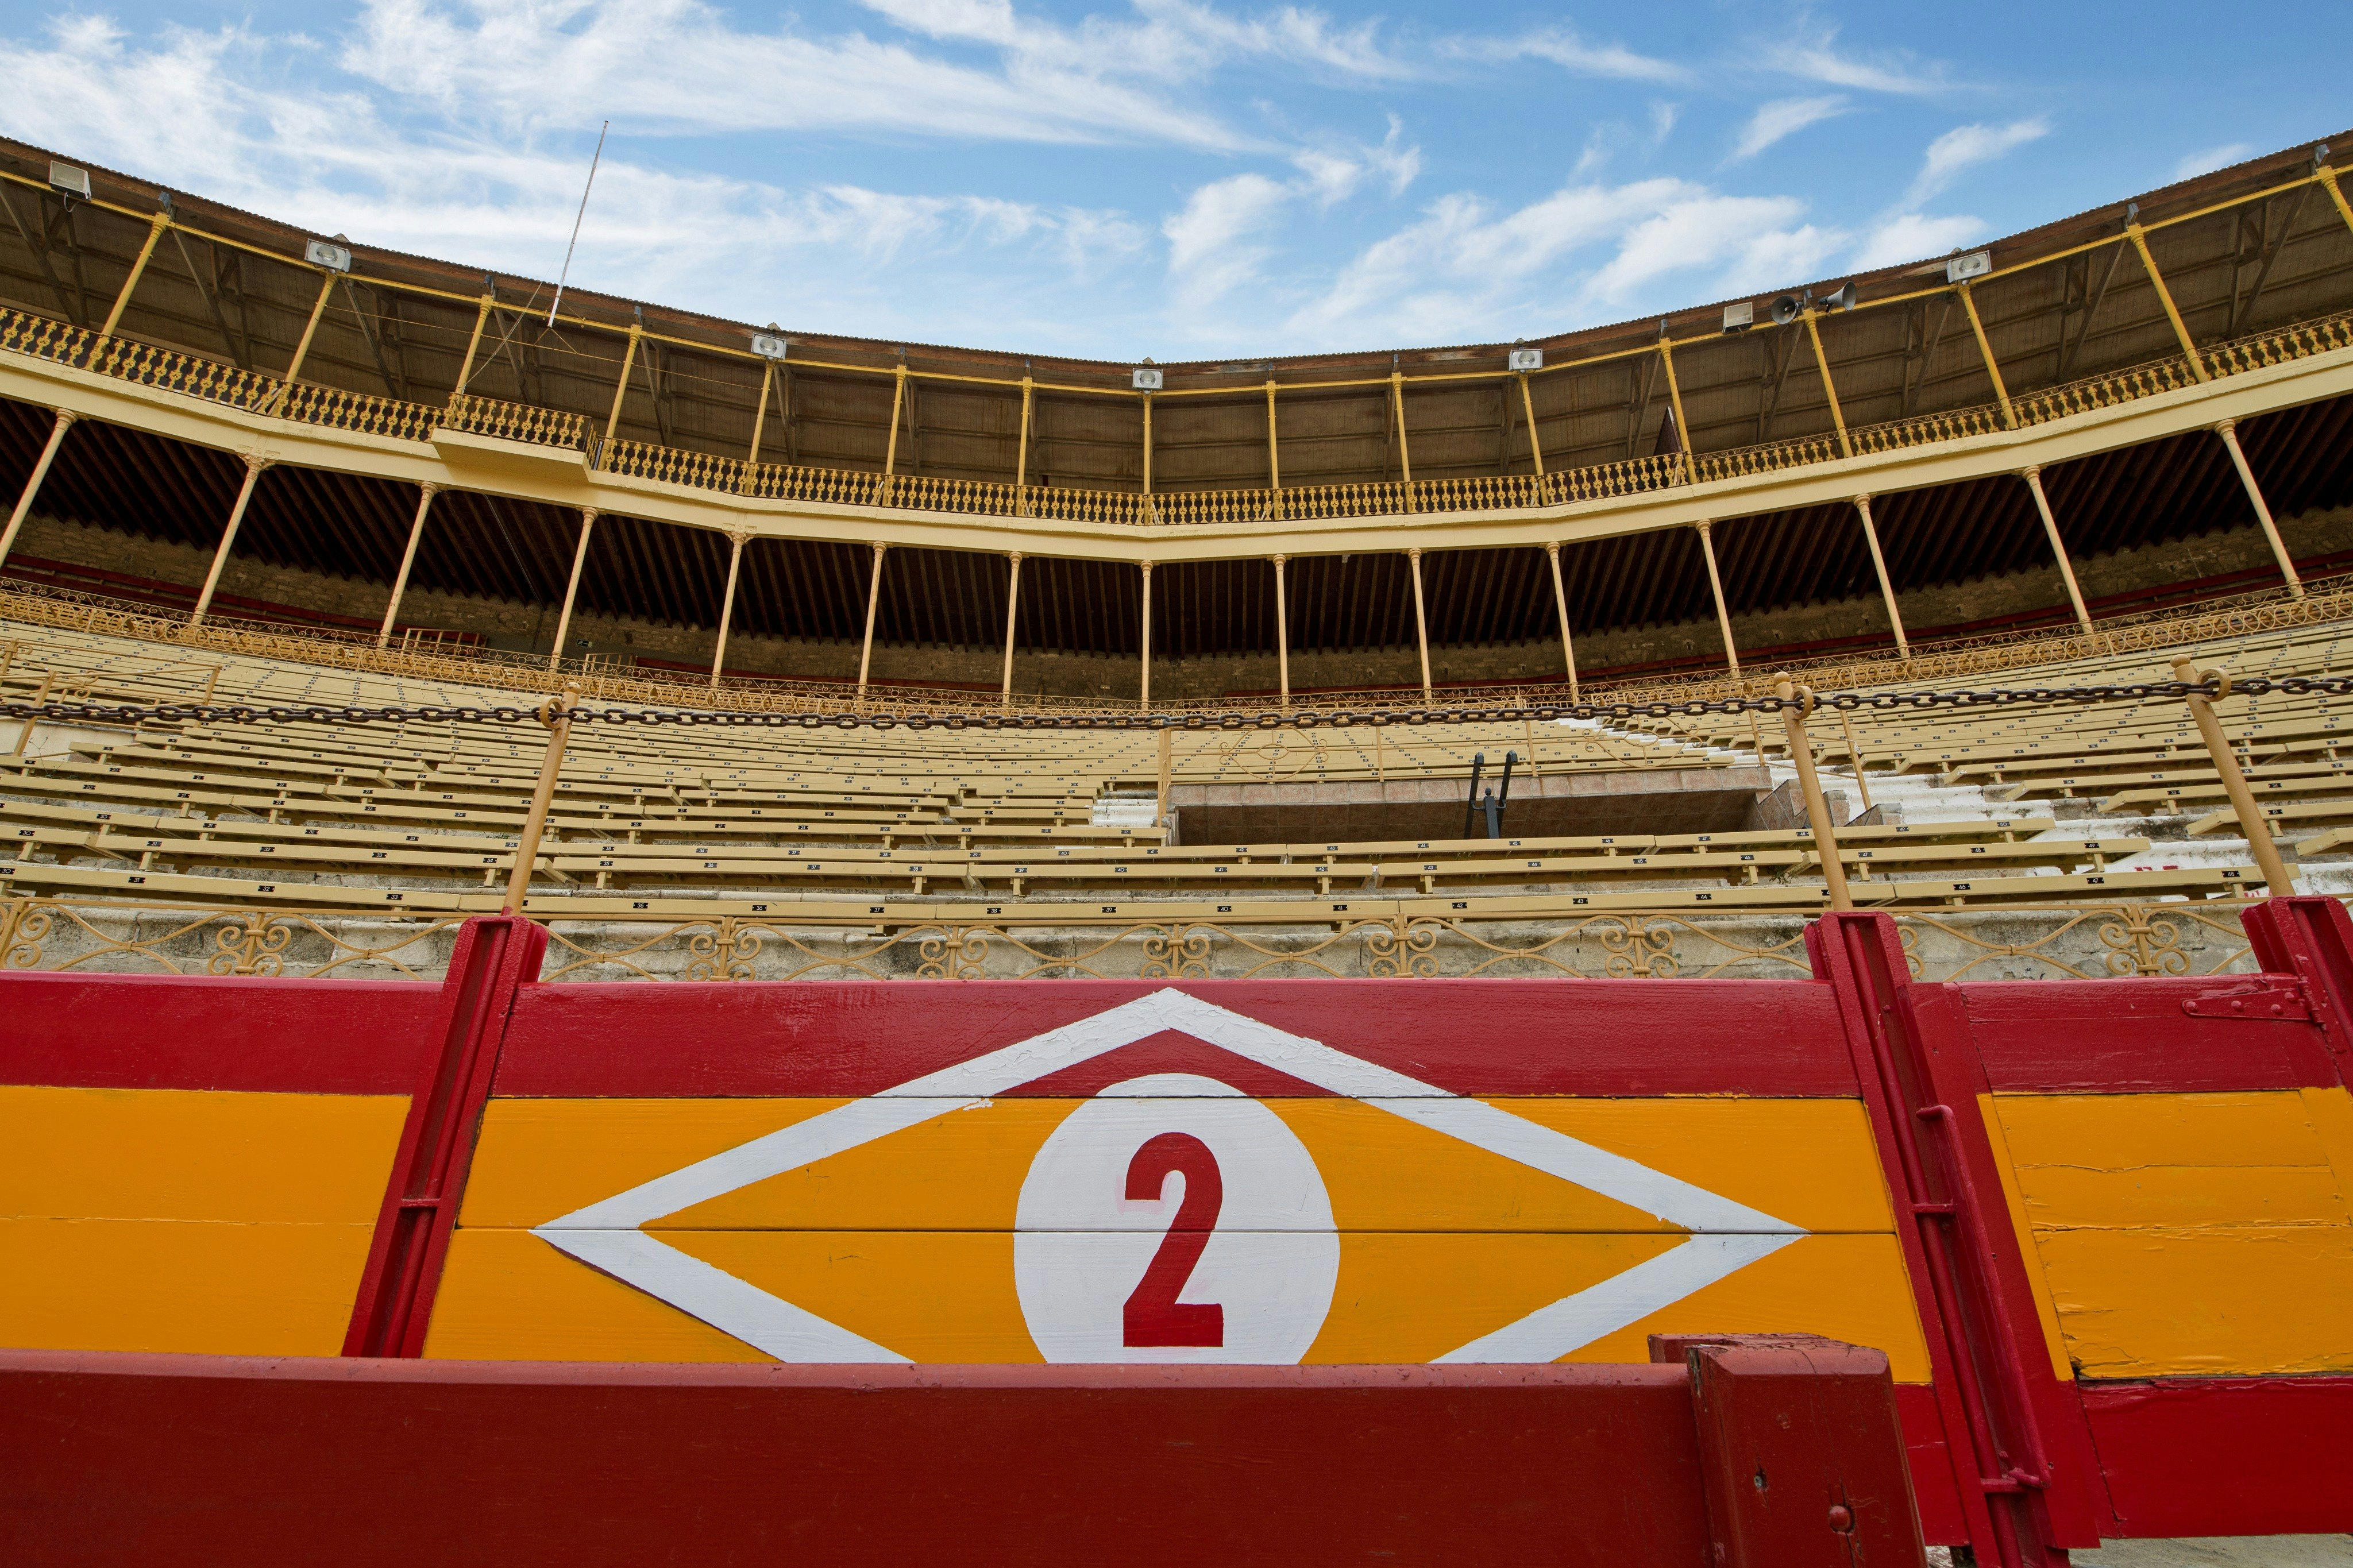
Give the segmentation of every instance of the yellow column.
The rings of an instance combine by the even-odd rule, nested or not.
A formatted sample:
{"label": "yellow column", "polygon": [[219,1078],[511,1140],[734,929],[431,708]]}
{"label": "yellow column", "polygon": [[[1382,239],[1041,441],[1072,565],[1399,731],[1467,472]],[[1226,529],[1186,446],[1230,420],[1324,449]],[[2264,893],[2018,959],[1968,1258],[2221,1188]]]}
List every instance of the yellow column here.
{"label": "yellow column", "polygon": [[1027,450],[1030,437],[1033,400],[1033,380],[1026,372],[1021,383],[1021,405],[1017,452],[1017,515],[1029,516],[1030,510],[1026,495]]}
{"label": "yellow column", "polygon": [[1900,658],[1909,660],[1908,643],[1870,508],[1871,497],[1866,494],[1854,497],[1854,504],[1862,522],[1867,544],[1890,618]]}
{"label": "yellow column", "polygon": [[1393,371],[1390,379],[1398,436],[1401,479],[1404,489],[1406,510],[1418,511],[1417,499],[1413,490],[1409,451],[1402,397],[1402,374]]}
{"label": "yellow column", "polygon": [[203,621],[215,594],[231,549],[262,471],[271,464],[269,459],[249,454],[244,458],[247,473],[190,618],[191,627]]}
{"label": "yellow column", "polygon": [[2039,468],[2031,467],[2021,471],[2021,477],[2028,485],[2055,555],[2079,627],[2087,637],[2093,632],[2092,624],[2073,571],[2039,476]]}
{"label": "yellow column", "polygon": [[1524,372],[1518,374],[1519,387],[1522,395],[1534,473],[1541,479],[1545,472],[1542,457],[1541,446],[1534,413],[1528,374]]}
{"label": "yellow column", "polygon": [[[1855,454],[1819,332],[1819,312],[1809,309],[1803,314],[1820,375],[1833,420],[1842,455],[1850,458]],[[1686,436],[1685,444],[1687,450],[1689,443]]]}
{"label": "yellow column", "polygon": [[1150,704],[1151,638],[1153,608],[1151,586],[1154,563],[1145,561],[1141,563],[1142,577],[1141,659],[1142,666],[1139,707],[1148,710]]}
{"label": "yellow column", "polygon": [[870,583],[870,594],[866,615],[857,690],[858,700],[862,703],[868,688],[871,652],[879,603],[879,586],[887,544],[876,541],[872,545],[872,563]]}
{"label": "yellow column", "polygon": [[1010,552],[1008,555],[1010,569],[1000,706],[1009,708],[1016,633],[1018,587],[1023,557],[1020,552]]}
{"label": "yellow column", "polygon": [[458,399],[464,395],[469,384],[479,344],[494,305],[494,296],[487,290],[480,299],[477,319],[472,330],[456,382],[447,405],[453,406]]}
{"label": "yellow column", "polygon": [[1695,524],[1702,542],[1704,562],[1730,675],[1737,677],[1739,670],[1736,652],[1715,552],[1713,548],[1711,521],[1703,520]]}
{"label": "yellow column", "polygon": [[2353,230],[2353,205],[2349,205],[2339,185],[2337,172],[2328,163],[2316,165],[2316,175],[2323,184],[2349,230]]}
{"label": "yellow column", "polygon": [[171,226],[168,211],[158,211],[152,218],[150,230],[99,333],[101,338],[113,336],[135,289],[163,234]]}
{"label": "yellow column", "polygon": [[1672,363],[1671,340],[1662,332],[1659,340],[1659,347],[1669,388],[1671,404],[1674,416],[1683,480],[1691,483],[1695,474],[1692,455],[1692,438],[1680,395],[1679,384]]}
{"label": "yellow column", "polygon": [[895,465],[895,450],[900,430],[907,380],[907,369],[902,362],[896,366],[894,380],[894,394],[886,447],[885,463],[876,490],[874,505],[884,506],[891,504]]}
{"label": "yellow column", "polygon": [[276,414],[288,400],[301,372],[338,274],[322,269],[322,286],[280,384],[260,411],[266,414]]}
{"label": "yellow column", "polygon": [[2014,429],[2019,427],[2013,406],[1975,303],[1970,284],[1963,280],[1957,286],[1968,320],[2001,408],[2006,427]]}
{"label": "yellow column", "polygon": [[1420,566],[1422,551],[1419,546],[1408,550],[1414,597],[1418,644],[1424,703],[1431,700],[1432,682],[1427,632],[1423,586]]}
{"label": "yellow column", "polygon": [[1142,494],[1148,497],[1152,492],[1152,465],[1153,456],[1152,411],[1153,398],[1150,393],[1141,394],[1143,405]]}
{"label": "yellow column", "polygon": [[600,469],[609,467],[609,450],[616,435],[637,351],[643,333],[642,324],[633,322],[628,331],[626,349],[603,439],[598,450],[596,467]]}
{"label": "yellow column", "polygon": [[758,466],[767,408],[772,394],[775,374],[775,361],[765,361],[753,433],[747,452],[745,471],[738,490],[748,492],[753,483],[753,472]]}
{"label": "yellow column", "polygon": [[1277,433],[1276,399],[1277,384],[1271,378],[1265,383],[1267,438],[1270,469],[1270,517],[1282,518],[1281,485]]}
{"label": "yellow column", "polygon": [[734,531],[728,535],[732,545],[730,563],[710,679],[711,688],[716,690],[723,668],[723,660],[732,626],[732,614],[738,584],[742,554],[752,535],[746,531]]}
{"label": "yellow column", "polygon": [[387,646],[420,543],[422,532],[432,500],[439,487],[428,481],[420,485],[420,498],[402,560],[397,572],[376,645],[381,649]]}
{"label": "yellow column", "polygon": [[2166,284],[2153,259],[2142,226],[2135,222],[2126,225],[2126,233],[2137,251],[2195,379],[2201,383],[2211,380],[2211,376]]}
{"label": "yellow column", "polygon": [[2236,437],[2234,420],[2224,420],[2215,426],[2228,451],[2257,514],[2258,519],[2292,595],[2299,599],[2305,596],[2305,591],[2270,510]]}
{"label": "yellow column", "polygon": [[1564,658],[1572,704],[1581,701],[1559,559],[1559,543],[1548,542],[1545,546],[1553,584],[1562,638]]}
{"label": "yellow column", "polygon": [[52,431],[23,489],[4,531],[0,531],[0,562],[4,562],[14,544],[68,431],[78,416],[74,412],[60,408],[56,410]]}
{"label": "yellow column", "polygon": [[1276,553],[1271,558],[1274,566],[1280,694],[1280,704],[1287,711],[1290,705],[1290,691],[1288,669],[1287,609],[1284,572],[1286,556]]}
{"label": "yellow column", "polygon": [[575,558],[572,567],[547,667],[551,670],[555,669],[562,658],[594,524],[599,514],[595,508],[582,508],[582,525],[575,551]]}

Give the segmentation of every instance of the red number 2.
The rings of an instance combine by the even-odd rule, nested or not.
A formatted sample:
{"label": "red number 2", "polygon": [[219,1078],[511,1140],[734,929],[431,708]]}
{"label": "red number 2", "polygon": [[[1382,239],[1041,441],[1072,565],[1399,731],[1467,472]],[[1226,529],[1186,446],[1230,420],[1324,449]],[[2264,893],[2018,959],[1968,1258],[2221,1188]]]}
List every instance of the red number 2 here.
{"label": "red number 2", "polygon": [[1166,1175],[1179,1173],[1185,1177],[1184,1199],[1143,1278],[1124,1306],[1124,1344],[1128,1347],[1222,1346],[1223,1306],[1179,1302],[1178,1299],[1213,1232],[1222,1204],[1222,1181],[1214,1153],[1200,1139],[1187,1133],[1164,1132],[1150,1139],[1133,1155],[1126,1176],[1125,1195],[1130,1201],[1160,1197]]}

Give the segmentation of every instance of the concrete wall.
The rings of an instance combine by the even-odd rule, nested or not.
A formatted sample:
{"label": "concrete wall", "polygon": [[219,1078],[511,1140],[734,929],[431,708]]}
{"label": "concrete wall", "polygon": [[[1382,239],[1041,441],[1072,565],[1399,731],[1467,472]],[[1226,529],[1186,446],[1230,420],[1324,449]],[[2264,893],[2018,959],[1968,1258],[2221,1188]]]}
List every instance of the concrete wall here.
{"label": "concrete wall", "polygon": [[[2272,565],[2261,531],[2246,526],[2078,560],[2082,590],[2091,599]],[[37,515],[28,520],[16,549],[23,553],[196,587],[210,564],[206,551]],[[1903,593],[1898,600],[1907,628],[1925,629],[2064,605],[2064,590],[2055,565]],[[558,607],[418,590],[406,595],[402,622],[477,633],[498,647],[543,652],[553,635]],[[382,618],[389,585],[231,559],[220,592],[373,621]],[[1734,617],[1736,644],[1754,648],[1886,634],[1885,606],[1875,595],[1777,608]],[[715,629],[579,612],[571,625],[575,649],[708,667]],[[1580,669],[1595,669],[1687,658],[1721,658],[1721,637],[1712,619],[1581,634],[1577,647]],[[1139,689],[1134,659],[1022,650],[1015,658],[1015,688],[1023,692],[1082,698],[1128,698]],[[856,679],[860,647],[854,639],[796,639],[735,634],[729,639],[731,669],[847,680]],[[1556,679],[1562,668],[1556,638],[1433,648],[1432,677],[1440,683]],[[1155,659],[1154,694],[1167,700],[1217,698],[1233,691],[1274,690],[1280,676],[1271,652],[1177,661]],[[1001,675],[1002,648],[882,644],[874,650],[875,679],[997,686]],[[1418,655],[1411,647],[1372,651],[1293,653],[1290,668],[1293,689],[1419,685]],[[2283,520],[2282,531],[2294,554],[2306,558],[2353,550],[2353,507]]]}

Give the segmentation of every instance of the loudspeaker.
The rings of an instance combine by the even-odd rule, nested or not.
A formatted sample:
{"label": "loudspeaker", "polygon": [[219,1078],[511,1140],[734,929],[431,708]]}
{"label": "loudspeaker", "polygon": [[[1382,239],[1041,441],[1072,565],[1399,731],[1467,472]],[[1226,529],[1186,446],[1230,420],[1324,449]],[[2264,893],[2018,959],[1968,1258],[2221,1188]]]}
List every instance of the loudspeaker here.
{"label": "loudspeaker", "polygon": [[1784,295],[1776,299],[1771,305],[1771,317],[1776,325],[1786,325],[1799,318],[1803,308],[1799,299],[1791,295]]}
{"label": "loudspeaker", "polygon": [[1857,293],[1853,281],[1849,281],[1839,289],[1820,301],[1819,308],[1826,311],[1831,309],[1850,311],[1856,304]]}

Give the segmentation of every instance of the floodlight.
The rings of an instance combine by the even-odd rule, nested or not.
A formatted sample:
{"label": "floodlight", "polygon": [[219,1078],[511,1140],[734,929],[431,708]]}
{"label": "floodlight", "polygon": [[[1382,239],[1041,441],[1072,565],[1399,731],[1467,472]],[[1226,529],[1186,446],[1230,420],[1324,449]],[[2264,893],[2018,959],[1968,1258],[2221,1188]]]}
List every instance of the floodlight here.
{"label": "floodlight", "polygon": [[91,199],[92,194],[90,181],[87,171],[78,167],[53,161],[49,165],[48,183],[54,188],[69,196],[78,196],[86,201]]}
{"label": "floodlight", "polygon": [[1513,348],[1508,354],[1508,367],[1512,372],[1527,373],[1540,370],[1544,364],[1543,354],[1541,349],[1524,348]]}
{"label": "floodlight", "polygon": [[305,259],[313,266],[336,273],[347,273],[351,270],[352,259],[350,251],[343,246],[325,241],[311,240],[305,246]]}
{"label": "floodlight", "polygon": [[1131,383],[1133,389],[1148,393],[1162,391],[1165,382],[1164,373],[1159,369],[1138,366],[1131,371]]}
{"label": "floodlight", "polygon": [[754,334],[750,341],[751,351],[757,356],[773,361],[783,361],[787,358],[788,343],[785,337],[766,334]]}
{"label": "floodlight", "polygon": [[1990,251],[1981,250],[1966,254],[1953,256],[1944,264],[1947,282],[1957,284],[1988,274],[1991,269]]}
{"label": "floodlight", "polygon": [[1753,327],[1755,315],[1753,301],[1742,301],[1725,305],[1723,316],[1723,331],[1727,335],[1744,332]]}

